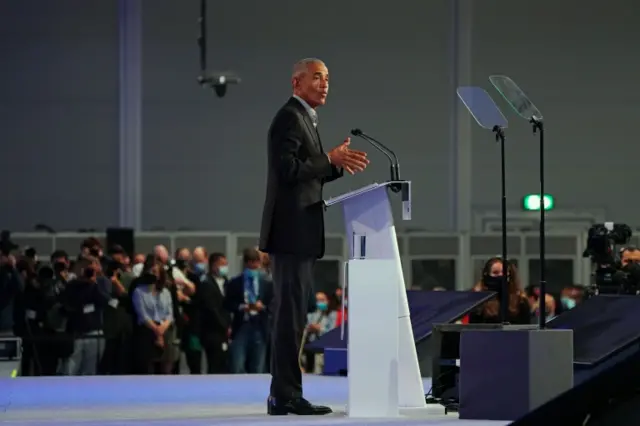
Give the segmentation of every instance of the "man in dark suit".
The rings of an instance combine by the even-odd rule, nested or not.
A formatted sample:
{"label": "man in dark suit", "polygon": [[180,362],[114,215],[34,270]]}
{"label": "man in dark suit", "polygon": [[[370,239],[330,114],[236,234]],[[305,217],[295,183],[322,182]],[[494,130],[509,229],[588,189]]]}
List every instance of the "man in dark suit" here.
{"label": "man in dark suit", "polygon": [[329,75],[326,65],[318,59],[305,59],[295,64],[292,79],[293,95],[278,112],[272,122],[268,136],[268,164],[267,191],[261,226],[260,250],[270,254],[274,288],[271,363],[272,382],[267,412],[272,415],[285,415],[290,413],[302,415],[327,414],[331,412],[331,408],[312,405],[303,398],[299,353],[306,321],[307,309],[313,286],[313,268],[315,261],[324,255],[324,212],[322,193],[323,185],[342,176],[344,170],[351,174],[362,171],[368,163],[365,153],[350,149],[348,137],[342,144],[325,153],[320,140],[316,108],[325,104],[329,85]]}
{"label": "man in dark suit", "polygon": [[196,285],[196,292],[194,296],[195,313],[194,326],[198,331],[198,335],[206,357],[208,374],[223,374],[227,372],[227,357],[224,349],[228,340],[229,315],[224,306],[224,295],[217,281],[218,264],[221,255],[213,252],[208,259],[208,273],[201,276],[200,280]]}

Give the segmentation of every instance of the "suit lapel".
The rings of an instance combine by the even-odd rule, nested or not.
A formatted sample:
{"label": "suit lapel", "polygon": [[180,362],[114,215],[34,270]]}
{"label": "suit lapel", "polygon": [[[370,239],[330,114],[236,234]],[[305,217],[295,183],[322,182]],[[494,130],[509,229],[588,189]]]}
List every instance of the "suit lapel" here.
{"label": "suit lapel", "polygon": [[313,124],[313,122],[306,110],[303,110],[303,117],[309,133],[312,137],[313,144],[319,149],[322,150],[318,132],[317,133],[317,129]]}
{"label": "suit lapel", "polygon": [[313,124],[312,120],[304,106],[296,99],[292,97],[289,102],[293,104],[300,111],[308,131],[309,135],[311,136],[312,142],[322,153],[323,151],[322,146],[317,128]]}
{"label": "suit lapel", "polygon": [[318,144],[321,152],[323,153],[326,151],[324,151],[320,136],[317,126],[316,126],[314,130],[315,130],[315,136],[316,134]]}

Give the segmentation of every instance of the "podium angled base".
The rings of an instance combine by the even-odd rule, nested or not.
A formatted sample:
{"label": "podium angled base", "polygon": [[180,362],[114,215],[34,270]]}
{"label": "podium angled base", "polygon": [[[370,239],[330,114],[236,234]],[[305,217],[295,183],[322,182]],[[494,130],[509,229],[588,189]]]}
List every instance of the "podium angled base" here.
{"label": "podium angled base", "polygon": [[434,414],[442,414],[444,409],[442,406],[426,406],[421,407],[400,407],[399,411],[401,416],[411,418],[424,418],[430,416]]}

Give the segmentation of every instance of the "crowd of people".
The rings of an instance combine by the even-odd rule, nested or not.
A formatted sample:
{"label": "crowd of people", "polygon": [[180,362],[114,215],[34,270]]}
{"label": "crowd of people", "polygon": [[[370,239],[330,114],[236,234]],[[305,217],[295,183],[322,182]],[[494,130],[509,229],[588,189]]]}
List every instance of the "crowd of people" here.
{"label": "crowd of people", "polygon": [[[511,324],[537,324],[541,315],[545,316],[545,321],[550,321],[563,312],[573,308],[585,299],[585,287],[578,285],[568,285],[558,294],[546,293],[544,303],[540,299],[539,287],[535,284],[523,289],[516,265],[512,262],[507,262],[507,298],[506,321]],[[488,260],[483,266],[482,277],[473,287],[473,291],[492,291],[500,294],[504,275],[503,260],[499,257],[495,257]],[[500,310],[500,298],[493,298],[474,310],[461,321],[465,323],[498,323],[502,322]]]}
{"label": "crowd of people", "polygon": [[[129,256],[120,245],[109,247],[105,253],[99,239],[87,238],[82,244],[79,255],[73,260],[64,251],[55,251],[46,262],[40,261],[32,249],[19,254],[5,247],[0,258],[0,333],[16,335],[22,339],[21,375],[159,374],[179,374],[183,363],[190,374],[265,373],[269,371],[270,333],[270,304],[274,296],[269,257],[255,248],[247,248],[243,252],[241,273],[230,278],[227,256],[222,253],[207,254],[205,247],[177,249],[172,258],[164,245],[155,247],[153,253]],[[306,344],[317,339],[346,320],[346,301],[339,287],[332,295],[319,292],[310,301],[304,338]],[[536,286],[522,289],[516,265],[508,263],[508,298],[507,321],[513,324],[538,323],[541,305]],[[580,303],[584,297],[584,289],[579,286],[569,286],[557,295],[547,294],[543,311],[547,321]],[[473,287],[474,291],[500,291],[503,273],[502,259],[496,256],[485,263],[480,282]],[[499,300],[495,297],[464,317],[461,322],[488,323],[500,321]],[[301,370],[311,372],[320,372],[319,356],[303,349],[300,354]]]}
{"label": "crowd of people", "polygon": [[[166,247],[157,245],[151,254],[138,254],[131,258],[120,245],[110,246],[105,253],[99,239],[87,238],[82,244],[79,255],[72,260],[67,252],[57,251],[45,262],[38,260],[36,252],[27,250],[19,255],[5,249],[0,257],[0,333],[16,335],[22,339],[21,375],[166,374],[266,373],[269,369],[269,306],[273,296],[269,257],[255,248],[243,250],[243,268],[239,275],[230,277],[227,256],[222,253],[207,253],[204,247],[178,249],[171,258]],[[310,301],[307,340],[313,340],[342,322],[341,294],[340,290],[329,296],[320,292]],[[315,357],[301,352],[301,369],[313,369]],[[188,371],[180,371],[183,359]]]}

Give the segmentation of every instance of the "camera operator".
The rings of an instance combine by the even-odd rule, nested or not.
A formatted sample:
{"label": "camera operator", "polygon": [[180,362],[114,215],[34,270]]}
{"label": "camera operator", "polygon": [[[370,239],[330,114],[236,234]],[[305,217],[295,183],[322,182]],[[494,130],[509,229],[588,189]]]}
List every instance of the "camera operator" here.
{"label": "camera operator", "polygon": [[132,318],[130,314],[128,287],[131,282],[126,280],[125,263],[126,253],[120,245],[114,245],[109,250],[105,272],[105,278],[111,282],[110,299],[104,311],[104,326],[105,346],[100,369],[100,374],[129,374],[132,367]]}
{"label": "camera operator", "polygon": [[51,267],[46,266],[39,269],[39,275],[46,290],[49,308],[48,309],[46,325],[53,338],[50,352],[56,359],[56,364],[59,364],[59,360],[68,358],[73,351],[73,342],[69,340],[66,334],[67,318],[60,296],[65,289],[68,283],[77,278],[74,274],[70,272],[71,263],[68,254],[62,250],[56,250],[50,257],[50,261]]}
{"label": "camera operator", "polygon": [[624,248],[620,251],[621,263],[622,269],[636,263],[640,263],[640,251],[637,247],[629,246]]}
{"label": "camera operator", "polygon": [[181,248],[175,251],[175,262],[172,268],[171,274],[172,278],[181,294],[180,297],[180,301],[188,301],[188,296],[189,296],[195,293],[195,285],[188,277],[194,274],[190,264],[191,259],[191,255],[188,249],[184,248]]}
{"label": "camera operator", "polygon": [[[103,248],[102,244],[98,238],[94,237],[89,237],[82,241],[81,247],[81,251],[77,258],[77,261],[86,260],[92,261],[95,259],[97,259],[101,266],[101,270],[105,271],[108,269],[110,258],[104,254]],[[74,268],[74,271],[78,277],[81,275],[78,270],[78,268]]]}
{"label": "camera operator", "polygon": [[[201,348],[196,340],[192,339],[193,333],[190,326],[190,315],[193,316],[193,311],[191,299],[195,292],[195,286],[191,278],[195,279],[195,274],[191,266],[191,255],[189,250],[185,248],[176,249],[173,265],[169,269],[169,274],[170,289],[174,306],[174,314],[176,322],[176,339],[175,344],[177,349],[185,352],[185,357],[192,361],[195,357],[201,357]],[[180,358],[178,355],[173,371],[174,374],[180,374]]]}
{"label": "camera operator", "polygon": [[100,283],[101,271],[101,266],[98,259],[84,258],[79,269],[81,273],[78,279],[69,282],[61,295],[61,299],[68,319],[67,324],[67,332],[73,336],[73,353],[63,362],[62,371],[63,375],[95,375],[103,352],[104,344],[102,337],[103,333],[103,311],[108,305],[110,298],[105,292]]}
{"label": "camera operator", "polygon": [[638,294],[638,288],[640,284],[640,267],[636,261],[637,255],[637,249],[630,247],[621,250],[618,257],[615,250],[616,246],[628,244],[632,236],[631,228],[627,225],[623,224],[606,223],[594,225],[588,230],[587,245],[582,257],[589,257],[592,262],[594,282],[590,291],[590,295],[603,294]]}
{"label": "camera operator", "polygon": [[55,375],[58,361],[58,356],[56,352],[55,331],[50,323],[49,314],[55,304],[56,296],[54,290],[54,274],[51,268],[42,268],[36,273],[34,260],[24,257],[17,262],[16,268],[19,273],[24,284],[23,290],[16,304],[16,332],[23,340],[23,353],[21,363],[22,375],[27,376],[33,375],[40,376]]}
{"label": "camera operator", "polygon": [[22,289],[22,282],[21,277],[16,268],[16,258],[12,255],[5,255],[3,252],[0,256],[0,333],[9,333],[14,331],[15,301]]}

